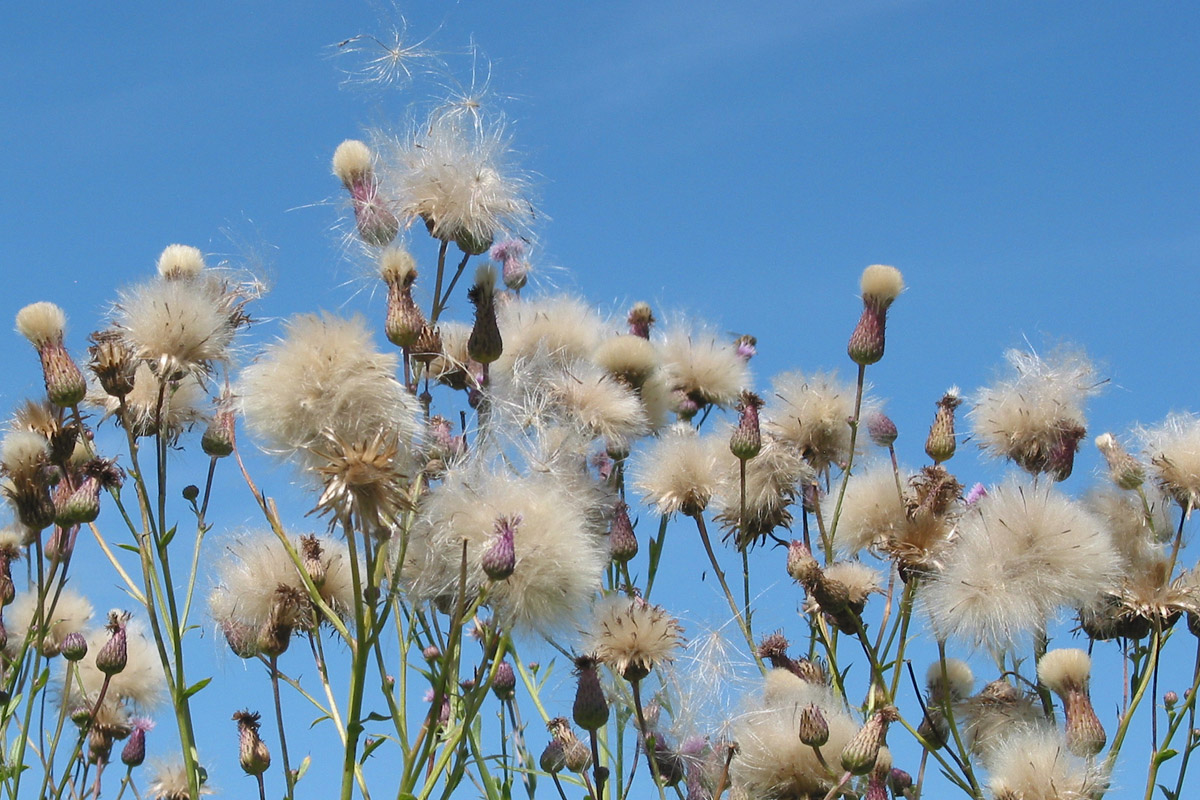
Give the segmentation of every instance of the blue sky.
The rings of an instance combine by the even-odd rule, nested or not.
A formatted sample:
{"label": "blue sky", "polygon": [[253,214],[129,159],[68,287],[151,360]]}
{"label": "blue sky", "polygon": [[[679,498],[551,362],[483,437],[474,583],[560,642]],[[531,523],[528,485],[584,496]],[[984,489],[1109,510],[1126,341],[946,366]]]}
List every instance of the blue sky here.
{"label": "blue sky", "polygon": [[[411,37],[429,39],[461,82],[470,82],[469,37],[492,68],[491,91],[508,115],[521,165],[533,174],[539,203],[537,262],[553,281],[610,308],[643,298],[667,312],[695,314],[724,329],[759,336],[758,383],[785,369],[849,369],[844,342],[858,315],[857,275],[870,262],[898,265],[910,287],[890,315],[888,355],[870,376],[901,429],[901,459],[917,464],[935,399],[952,383],[970,391],[992,380],[1006,347],[1074,342],[1103,364],[1112,385],[1090,406],[1093,432],[1155,422],[1171,410],[1199,410],[1192,281],[1200,263],[1199,213],[1200,8],[1192,4],[871,2],[853,3],[463,3],[401,5]],[[24,5],[0,11],[0,176],[3,229],[1,320],[31,301],[50,299],[67,308],[76,353],[121,285],[148,275],[162,246],[175,241],[264,265],[274,289],[259,306],[260,338],[277,331],[272,319],[316,308],[380,312],[382,297],[363,291],[362,266],[345,260],[333,232],[340,188],[327,167],[334,146],[370,125],[403,125],[409,104],[428,96],[340,87],[345,61],[328,57],[333,42],[396,23],[391,6],[350,3],[213,3],[190,6],[163,3]],[[0,411],[7,412],[41,384],[33,354],[14,333],[3,360]],[[965,448],[958,465],[965,480],[994,478],[1000,471]],[[1069,490],[1084,490],[1097,459],[1086,447]]]}

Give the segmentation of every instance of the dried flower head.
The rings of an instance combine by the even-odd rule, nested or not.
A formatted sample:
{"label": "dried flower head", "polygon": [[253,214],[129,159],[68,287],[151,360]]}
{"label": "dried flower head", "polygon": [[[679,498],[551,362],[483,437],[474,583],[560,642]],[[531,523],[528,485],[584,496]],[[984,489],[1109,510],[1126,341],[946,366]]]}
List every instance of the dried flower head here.
{"label": "dried flower head", "polygon": [[590,305],[579,299],[566,295],[553,295],[542,298],[508,303],[499,308],[499,322],[505,349],[501,357],[493,366],[494,371],[509,372],[517,362],[534,360],[547,360],[554,364],[564,365],[591,358],[601,340],[605,326]]}
{"label": "dried flower head", "polygon": [[358,233],[367,244],[378,246],[386,246],[394,239],[400,229],[399,221],[390,207],[392,203],[381,191],[373,166],[374,157],[369,147],[359,140],[346,140],[336,148],[332,162],[332,169],[350,195]]}
{"label": "dried flower head", "polygon": [[106,417],[113,417],[137,437],[152,436],[161,429],[168,440],[175,441],[186,429],[207,419],[208,395],[196,374],[186,374],[176,379],[161,380],[146,361],[137,364],[131,391],[124,398],[124,409],[118,397],[106,396],[98,399],[98,405],[104,408]]}
{"label": "dried flower head", "polygon": [[741,461],[727,448],[716,453],[720,472],[718,485],[712,497],[710,506],[715,512],[715,517],[730,537],[736,536],[735,544],[740,550],[758,543],[774,535],[777,529],[790,527],[792,520],[790,508],[797,494],[797,487],[813,481],[812,469],[794,449],[782,445],[767,432],[763,437],[763,445],[757,456],[745,463],[745,506],[743,515],[742,500]]}
{"label": "dried flower head", "polygon": [[1130,455],[1123,445],[1110,433],[1103,433],[1093,441],[1103,455],[1109,467],[1109,473],[1115,485],[1120,488],[1130,490],[1135,489],[1143,484],[1145,476],[1145,468],[1137,459]]}
{"label": "dried flower head", "polygon": [[357,529],[369,532],[386,532],[394,525],[401,513],[412,508],[408,495],[407,462],[399,456],[398,443],[380,434],[364,441],[349,443],[327,433],[327,442],[319,449],[313,448],[313,456],[322,462],[315,468],[325,486],[314,510],[348,521]]}
{"label": "dried flower head", "polygon": [[1012,349],[1004,354],[1015,374],[978,392],[975,406],[971,412],[975,434],[981,448],[995,456],[1008,458],[1031,474],[1046,473],[1056,480],[1063,480],[1071,474],[1075,454],[1087,430],[1083,404],[1101,385],[1091,361],[1080,351],[1059,350],[1044,359],[1035,353]]}
{"label": "dried flower head", "polygon": [[1173,413],[1156,427],[1142,429],[1139,433],[1143,443],[1143,449],[1150,462],[1152,473],[1165,492],[1184,508],[1189,511],[1200,505],[1200,416],[1188,413]]}
{"label": "dried flower head", "polygon": [[660,356],[654,346],[645,338],[632,334],[624,334],[607,338],[596,348],[593,358],[597,364],[616,379],[634,390],[640,390],[648,378],[659,368]]}
{"label": "dried flower head", "polygon": [[596,607],[590,648],[598,660],[629,681],[641,680],[656,666],[672,660],[674,651],[682,644],[682,626],[664,609],[640,599],[616,596],[603,599]]}
{"label": "dried flower head", "polygon": [[1119,566],[1118,555],[1103,523],[1078,503],[1046,486],[1034,487],[1011,480],[993,490],[964,514],[957,528],[957,541],[945,558],[945,566],[925,588],[924,599],[936,632],[941,637],[956,636],[999,649],[1012,645],[1021,634],[1042,628],[1064,606],[1077,608],[1095,602]]}
{"label": "dried flower head", "polygon": [[1005,678],[1000,678],[985,685],[979,693],[957,704],[954,708],[955,719],[960,724],[964,742],[968,749],[986,762],[1013,732],[1044,719],[1038,698],[1017,688]]}
{"label": "dried flower head", "polygon": [[870,265],[863,271],[861,278],[862,299],[864,307],[861,317],[849,340],[848,353],[854,362],[863,366],[877,363],[884,355],[887,310],[904,288],[902,274],[894,267],[883,265]]}

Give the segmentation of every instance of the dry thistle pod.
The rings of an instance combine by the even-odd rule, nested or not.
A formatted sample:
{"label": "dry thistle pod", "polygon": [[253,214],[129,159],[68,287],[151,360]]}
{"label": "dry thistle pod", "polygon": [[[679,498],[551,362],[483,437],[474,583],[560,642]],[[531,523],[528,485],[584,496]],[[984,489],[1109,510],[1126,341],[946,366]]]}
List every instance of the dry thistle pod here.
{"label": "dry thistle pod", "polygon": [[576,724],[585,730],[593,732],[604,726],[609,718],[609,708],[601,686],[597,668],[600,662],[589,654],[575,658],[575,671],[577,678],[577,687],[573,707],[573,718]]}
{"label": "dry thistle pod", "polygon": [[268,769],[271,763],[271,758],[268,748],[259,735],[260,721],[260,713],[243,710],[234,713],[232,719],[236,721],[239,735],[239,760],[241,767],[246,774],[259,777]]}
{"label": "dry thistle pod", "polygon": [[879,709],[867,719],[863,726],[843,749],[840,758],[843,769],[855,775],[863,775],[872,771],[885,741],[888,725],[900,719],[899,713],[895,707],[889,705]]}
{"label": "dry thistle pod", "polygon": [[955,426],[955,411],[962,403],[958,388],[952,386],[937,403],[937,410],[925,446],[926,453],[937,465],[948,460],[954,455],[956,449]]}
{"label": "dry thistle pod", "polygon": [[125,669],[128,657],[127,652],[127,634],[126,623],[130,615],[114,611],[110,612],[107,627],[110,634],[110,638],[96,655],[95,664],[98,670],[109,676],[118,674]]}
{"label": "dry thistle pod", "polygon": [[731,436],[730,443],[730,451],[740,460],[744,461],[754,458],[762,449],[762,441],[759,417],[759,410],[763,405],[763,400],[751,391],[743,391],[737,407],[739,414],[739,422]]}

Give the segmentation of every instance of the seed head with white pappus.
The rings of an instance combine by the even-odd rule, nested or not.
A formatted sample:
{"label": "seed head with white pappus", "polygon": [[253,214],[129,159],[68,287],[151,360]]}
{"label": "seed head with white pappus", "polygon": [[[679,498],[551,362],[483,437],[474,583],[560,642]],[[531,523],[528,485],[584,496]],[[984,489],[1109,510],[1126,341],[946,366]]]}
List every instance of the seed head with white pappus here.
{"label": "seed head with white pappus", "polygon": [[640,598],[608,597],[596,605],[590,643],[591,650],[599,661],[608,665],[615,673],[632,682],[641,680],[656,666],[673,660],[675,650],[682,644],[682,627],[664,608],[648,603]]}
{"label": "seed head with white pappus", "polygon": [[206,267],[204,255],[199,249],[192,246],[177,244],[167,245],[160,255],[157,262],[157,269],[160,276],[168,280],[196,278]]}
{"label": "seed head with white pappus", "polygon": [[525,299],[503,305],[497,312],[505,351],[493,366],[493,371],[510,371],[513,364],[523,360],[546,359],[561,365],[591,358],[601,340],[604,326],[599,316],[586,302],[568,295],[553,295],[535,299]]}
{"label": "seed head with white pappus", "polygon": [[[467,546],[466,592],[471,595],[487,585],[487,600],[502,627],[544,631],[562,630],[587,609],[609,561],[605,520],[601,512],[603,496],[595,485],[578,482],[567,483],[551,474],[535,474],[524,477],[472,464],[448,471],[443,482],[422,499],[404,567],[404,579],[418,598],[428,599],[457,594],[463,543]],[[514,563],[512,573],[503,581],[489,581],[482,564],[500,518],[521,520],[513,530]]]}
{"label": "seed head with white pappus", "polygon": [[[57,654],[65,637],[71,633],[84,631],[90,622],[93,611],[91,604],[86,598],[74,590],[67,588],[62,591],[47,622],[32,643],[48,656]],[[38,608],[38,598],[36,590],[18,594],[14,602],[6,609],[5,622],[8,632],[7,650],[14,654],[27,634]]]}
{"label": "seed head with white pappus", "polygon": [[774,382],[774,400],[770,401],[767,412],[768,428],[780,442],[797,450],[817,472],[832,466],[844,464],[849,460],[851,433],[849,422],[854,413],[855,387],[839,382],[834,374],[819,373],[809,376],[793,371],[777,377]]}
{"label": "seed head with white pappus", "polygon": [[894,267],[883,265],[873,265],[866,268],[861,277],[861,287],[864,310],[849,340],[848,353],[855,363],[864,366],[878,362],[884,354],[887,309],[904,289],[902,274]]}
{"label": "seed head with white pappus", "polygon": [[144,711],[158,705],[164,697],[165,684],[156,646],[146,633],[139,621],[125,622],[125,665],[119,672],[110,675],[104,671],[102,651],[114,639],[109,629],[102,628],[90,634],[87,640],[87,656],[77,664],[77,675],[64,689],[67,708],[73,708],[82,705],[94,705],[107,679],[108,688],[105,692],[105,706],[130,705]]}
{"label": "seed head with white pappus", "polygon": [[167,380],[165,386],[148,363],[143,361],[138,363],[133,379],[132,390],[124,397],[125,407],[122,412],[120,398],[109,396],[94,398],[103,409],[106,417],[114,417],[137,437],[151,436],[158,432],[160,425],[169,440],[175,440],[188,428],[205,420],[207,416],[208,394],[195,374],[186,374],[176,380]]}
{"label": "seed head with white pappus", "polygon": [[38,302],[23,307],[16,315],[16,328],[37,350],[42,367],[45,387],[50,402],[59,407],[75,406],[86,396],[87,387],[81,371],[67,351],[63,342],[66,320],[65,314],[59,306],[49,302]]}
{"label": "seed head with white pappus", "polygon": [[975,435],[980,447],[991,455],[1008,458],[1031,474],[1046,473],[1059,482],[1072,473],[1075,454],[1087,430],[1083,404],[1101,385],[1091,361],[1081,351],[1059,350],[1044,358],[1035,353],[1013,349],[1006,352],[1005,357],[1012,369],[1013,375],[979,391],[971,413]]}
{"label": "seed head with white pappus", "polygon": [[1105,731],[1092,705],[1088,689],[1091,669],[1091,659],[1085,651],[1072,648],[1050,650],[1041,657],[1037,665],[1037,675],[1042,684],[1058,695],[1063,703],[1067,744],[1072,753],[1081,756],[1095,756],[1102,750],[1106,741]]}
{"label": "seed head with white pappus", "polygon": [[1013,729],[993,751],[987,761],[989,772],[988,785],[995,800],[1090,800],[1102,794],[1108,787],[1103,764],[1092,759],[1085,760],[1071,755],[1062,734],[1044,723]]}
{"label": "seed head with white pappus", "polygon": [[569,420],[583,427],[590,436],[629,441],[649,433],[651,425],[645,409],[637,393],[624,384],[590,363],[581,361],[558,370],[554,370],[546,375],[543,384],[553,406],[563,410]]}
{"label": "seed head with white pappus", "polygon": [[964,514],[957,528],[957,541],[945,557],[945,566],[924,589],[924,600],[935,631],[940,638],[954,636],[1001,650],[1013,645],[1022,634],[1039,630],[1065,606],[1078,608],[1096,601],[1119,567],[1118,556],[1105,525],[1081,505],[1047,486],[1033,486],[1012,480],[993,489]]}
{"label": "seed head with white pappus", "polygon": [[1189,511],[1200,506],[1200,417],[1190,413],[1173,413],[1157,426],[1138,431],[1143,443],[1143,450],[1150,461],[1151,472],[1165,492],[1181,506]]}
{"label": "seed head with white pappus", "polygon": [[[878,547],[901,533],[909,522],[901,496],[897,489],[896,478],[889,464],[877,463],[855,472],[848,480],[841,504],[841,515],[838,521],[836,547],[842,552],[850,556],[866,549]],[[838,498],[831,494],[822,498],[822,512],[826,520],[832,519]]]}
{"label": "seed head with white pappus", "polygon": [[634,390],[640,390],[648,378],[659,368],[660,358],[658,351],[647,339],[633,334],[623,334],[607,338],[596,348],[593,358],[598,365],[615,378]]}
{"label": "seed head with white pappus", "polygon": [[345,319],[329,315],[299,315],[286,322],[284,338],[266,347],[258,361],[242,371],[240,392],[247,425],[268,449],[286,457],[299,458],[301,465],[315,468],[326,462],[317,454],[331,438],[350,445],[362,444],[378,436],[398,447],[400,460],[405,460],[418,434],[419,404],[395,377],[398,357],[375,350],[368,329],[360,317]]}
{"label": "seed head with white pappus", "polygon": [[1137,488],[1143,484],[1145,476],[1145,468],[1137,459],[1130,455],[1123,445],[1110,433],[1103,433],[1093,441],[1103,455],[1108,465],[1110,476],[1116,486],[1122,489],[1132,490]]}
{"label": "seed head with white pappus", "polygon": [[433,238],[458,243],[463,252],[476,254],[486,252],[496,236],[522,226],[533,215],[532,206],[526,195],[526,180],[506,163],[511,153],[509,139],[501,118],[479,126],[463,124],[452,115],[436,114],[402,140],[394,140],[383,145],[384,159],[380,173],[400,193],[403,215],[423,220]]}
{"label": "seed head with white pappus", "polygon": [[1000,678],[989,683],[977,694],[954,705],[955,718],[961,729],[965,746],[987,763],[996,751],[1014,731],[1044,719],[1044,715],[1038,698],[1016,687],[1005,678]]}
{"label": "seed head with white pappus", "polygon": [[[150,769],[150,775],[146,791],[153,800],[199,800],[190,796],[187,768],[181,757],[176,760],[161,760],[154,762]],[[200,795],[213,795],[213,790],[205,784],[200,786]]]}
{"label": "seed head with white pappus", "polygon": [[802,742],[800,727],[804,710],[814,706],[819,710],[828,728],[828,738],[821,750],[827,762],[833,760],[854,736],[859,727],[845,709],[845,705],[829,687],[803,681],[785,669],[774,669],[767,673],[761,697],[751,700],[742,716],[735,722],[733,735],[739,746],[729,768],[734,787],[748,797],[781,800],[785,798],[822,797],[832,788],[837,779],[818,759],[812,747]]}
{"label": "seed head with white pappus", "polygon": [[729,450],[725,441],[700,437],[691,426],[679,424],[666,431],[642,453],[635,478],[635,486],[643,493],[646,504],[654,505],[663,516],[678,513],[693,515],[701,513],[707,506],[720,481],[717,452]]}
{"label": "seed head with white pappus", "polygon": [[755,457],[745,462],[745,500],[744,519],[741,501],[741,461],[727,447],[722,451],[715,448],[720,480],[710,502],[717,521],[730,536],[738,532],[737,545],[739,549],[761,543],[778,529],[791,527],[792,515],[789,509],[796,496],[797,486],[813,481],[813,471],[794,449],[782,445],[768,433],[762,436],[763,447]]}
{"label": "seed head with white pappus", "polygon": [[701,408],[712,404],[727,409],[735,404],[743,390],[750,385],[750,374],[745,360],[740,357],[734,344],[723,340],[714,332],[705,328],[694,328],[678,325],[666,330],[658,346],[662,366],[670,386],[694,402]]}
{"label": "seed head with white pappus", "polygon": [[366,144],[358,140],[346,140],[336,148],[332,161],[332,169],[350,195],[358,233],[367,244],[386,247],[395,237],[400,227],[399,221],[391,209],[389,199],[382,194],[373,167],[374,156]]}

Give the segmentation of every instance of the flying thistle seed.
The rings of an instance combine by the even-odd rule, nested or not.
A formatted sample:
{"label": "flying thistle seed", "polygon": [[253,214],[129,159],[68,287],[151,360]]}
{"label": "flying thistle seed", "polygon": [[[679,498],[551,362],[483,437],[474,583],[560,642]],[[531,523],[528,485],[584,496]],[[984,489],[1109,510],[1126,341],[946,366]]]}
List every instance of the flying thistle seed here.
{"label": "flying thistle seed", "polygon": [[121,753],[121,762],[130,767],[136,767],[141,765],[145,758],[145,743],[146,733],[153,728],[153,722],[145,718],[137,718],[131,721],[132,729],[128,739]]}
{"label": "flying thistle seed", "polygon": [[81,372],[65,348],[63,341],[66,320],[64,312],[57,305],[47,302],[40,302],[24,306],[16,315],[16,327],[18,332],[31,342],[37,351],[42,365],[44,382],[48,398],[56,407],[75,407],[86,395],[86,382]]}
{"label": "flying thistle seed", "polygon": [[333,159],[333,171],[342,182],[350,195],[359,234],[366,243],[378,246],[385,246],[393,241],[399,230],[399,220],[385,205],[379,195],[379,189],[372,165],[372,153],[365,143],[355,140],[347,140],[337,147]]}
{"label": "flying thistle seed", "polygon": [[514,542],[516,529],[522,521],[520,514],[512,517],[501,517],[496,521],[494,534],[481,560],[481,566],[489,578],[495,581],[505,580],[515,571],[515,551]]}
{"label": "flying thistle seed", "polygon": [[937,410],[925,446],[926,453],[937,465],[948,460],[954,455],[956,449],[955,428],[955,410],[963,403],[957,387],[951,387],[937,403]]}
{"label": "flying thistle seed", "polygon": [[92,343],[89,347],[89,368],[96,376],[104,392],[113,398],[123,398],[133,390],[135,373],[137,362],[132,351],[125,343],[124,337],[119,331],[111,329],[93,332],[88,338]]}
{"label": "flying thistle seed", "polygon": [[887,448],[892,446],[897,438],[898,432],[895,423],[884,413],[876,411],[869,414],[866,419],[868,433],[873,443],[880,447]]}
{"label": "flying thistle seed", "polygon": [[271,757],[268,748],[259,736],[260,720],[260,713],[250,713],[248,709],[233,713],[232,719],[236,721],[239,735],[239,759],[241,767],[247,775],[260,776],[270,767]]}
{"label": "flying thistle seed", "polygon": [[903,280],[900,272],[893,267],[882,265],[871,265],[864,270],[861,280],[862,297],[864,308],[859,321],[851,335],[848,345],[848,354],[855,363],[864,366],[876,363],[883,357],[885,345],[886,313],[891,304],[903,289]]}
{"label": "flying thistle seed", "polygon": [[586,655],[575,659],[577,682],[577,689],[573,707],[573,720],[583,729],[594,732],[605,725],[609,717],[609,708],[601,686],[595,658]]}
{"label": "flying thistle seed", "polygon": [[492,690],[496,697],[503,701],[510,701],[514,699],[515,695],[516,676],[512,664],[507,661],[502,661],[496,669],[492,683]]}
{"label": "flying thistle seed", "polygon": [[1111,479],[1121,489],[1132,490],[1136,489],[1143,484],[1145,477],[1145,468],[1139,461],[1127,452],[1111,433],[1105,433],[1095,438],[1095,445],[1102,453],[1107,463]]}
{"label": "flying thistle seed", "polygon": [[628,313],[627,319],[629,327],[629,333],[644,339],[649,339],[651,329],[656,320],[653,315],[651,307],[646,302],[639,302],[634,304]]}
{"label": "flying thistle seed", "polygon": [[475,283],[468,293],[468,298],[475,308],[474,323],[468,342],[468,354],[473,360],[485,365],[497,360],[503,352],[503,344],[496,316],[494,288],[495,284],[495,269],[489,264],[483,264],[477,270]]}
{"label": "flying thistle seed", "polygon": [[757,354],[757,338],[748,334],[744,334],[737,337],[734,341],[734,346],[737,354],[742,360],[747,362]]}
{"label": "flying thistle seed", "polygon": [[95,662],[96,668],[109,677],[118,674],[124,670],[127,663],[127,640],[126,623],[129,617],[128,613],[109,612],[108,622],[106,627],[110,633],[110,637],[97,654]]}
{"label": "flying thistle seed", "polygon": [[75,631],[66,635],[60,645],[60,652],[66,660],[73,662],[80,661],[86,654],[88,649],[86,639],[81,632]]}
{"label": "flying thistle seed", "polygon": [[763,400],[751,391],[742,391],[741,399],[737,407],[740,415],[738,425],[731,436],[730,449],[734,456],[740,460],[745,461],[755,457],[762,450],[762,442],[759,421],[759,410],[763,404]]}
{"label": "flying thistle seed", "polygon": [[609,534],[610,551],[613,560],[619,563],[626,563],[638,554],[639,546],[628,511],[628,505],[622,501],[618,500],[615,505],[614,514],[610,527]]}
{"label": "flying thistle seed", "polygon": [[847,771],[855,775],[868,774],[873,768],[886,737],[887,730],[889,723],[899,720],[899,714],[895,706],[884,706],[867,719],[863,726],[846,745],[841,754],[841,766]]}
{"label": "flying thistle seed", "polygon": [[[98,517],[100,510],[100,492],[102,488],[112,488],[119,487],[124,479],[122,473],[113,460],[96,458],[91,460],[84,466],[82,479],[78,487],[57,507],[55,520],[58,525],[65,527],[93,522]],[[66,487],[64,482],[59,486]]]}
{"label": "flying thistle seed", "polygon": [[820,747],[826,744],[829,738],[829,726],[821,709],[816,704],[810,704],[801,710],[798,726],[799,737],[804,744],[813,747]]}

